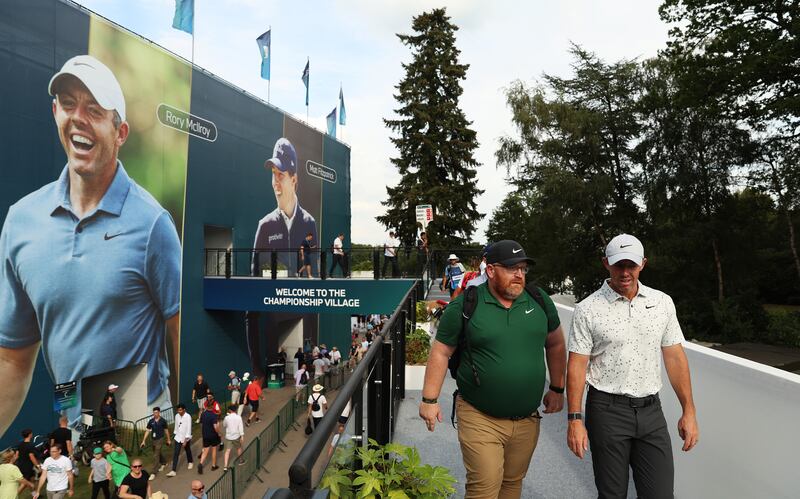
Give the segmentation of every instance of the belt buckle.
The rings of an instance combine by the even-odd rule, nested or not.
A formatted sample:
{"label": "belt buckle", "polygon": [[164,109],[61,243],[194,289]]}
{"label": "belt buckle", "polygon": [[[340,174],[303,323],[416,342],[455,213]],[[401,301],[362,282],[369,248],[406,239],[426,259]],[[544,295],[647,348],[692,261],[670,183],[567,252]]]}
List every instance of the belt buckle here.
{"label": "belt buckle", "polygon": [[629,404],[631,408],[642,408],[647,406],[648,401],[646,397],[644,398],[629,398]]}

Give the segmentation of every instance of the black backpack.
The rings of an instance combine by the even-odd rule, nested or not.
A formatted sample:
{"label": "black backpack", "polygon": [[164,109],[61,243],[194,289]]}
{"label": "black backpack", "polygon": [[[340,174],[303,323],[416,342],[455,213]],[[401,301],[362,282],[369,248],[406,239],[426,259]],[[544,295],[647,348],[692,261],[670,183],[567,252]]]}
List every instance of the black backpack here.
{"label": "black backpack", "polygon": [[301,375],[300,380],[300,384],[302,385],[306,385],[308,382],[308,375],[307,371],[304,371]]}
{"label": "black backpack", "polygon": [[318,402],[321,397],[322,396],[317,396],[315,399],[313,395],[312,396],[312,402],[313,400],[312,406],[312,410],[315,411],[315,412],[320,410],[320,406]]}
{"label": "black backpack", "polygon": [[[472,356],[467,331],[467,326],[474,313],[477,306],[477,286],[470,286],[465,289],[462,316],[462,330],[456,349],[448,361],[448,368],[452,377],[457,380],[457,372],[459,368],[464,349],[469,355],[469,364],[472,371],[476,386],[480,386],[480,381],[477,370],[472,362]],[[537,286],[533,283],[527,283],[525,289],[544,310],[545,306],[544,300]]]}

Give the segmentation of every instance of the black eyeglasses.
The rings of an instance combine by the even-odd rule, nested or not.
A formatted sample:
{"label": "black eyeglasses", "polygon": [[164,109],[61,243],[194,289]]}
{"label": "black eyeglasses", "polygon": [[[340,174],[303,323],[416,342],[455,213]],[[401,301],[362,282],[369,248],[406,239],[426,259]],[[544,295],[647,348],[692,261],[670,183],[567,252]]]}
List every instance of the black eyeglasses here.
{"label": "black eyeglasses", "polygon": [[131,468],[142,468],[142,465],[131,465]]}
{"label": "black eyeglasses", "polygon": [[206,487],[202,486],[198,488],[194,488],[194,487],[190,490],[196,491],[200,491],[204,490],[204,488]]}
{"label": "black eyeglasses", "polygon": [[522,275],[526,275],[528,273],[529,269],[528,265],[520,266],[508,267],[498,263],[494,263],[496,264],[491,264],[495,267],[503,268],[505,272],[512,274],[521,273]]}

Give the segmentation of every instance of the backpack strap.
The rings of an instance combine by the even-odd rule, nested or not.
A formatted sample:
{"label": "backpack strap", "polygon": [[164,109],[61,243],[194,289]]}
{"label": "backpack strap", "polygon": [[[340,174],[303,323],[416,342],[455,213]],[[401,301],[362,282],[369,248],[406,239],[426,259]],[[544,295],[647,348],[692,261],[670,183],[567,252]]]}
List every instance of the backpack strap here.
{"label": "backpack strap", "polygon": [[469,356],[469,360],[468,360],[476,386],[480,387],[480,381],[477,370],[472,361],[472,355],[468,332],[468,324],[477,307],[477,286],[473,286],[466,289],[464,293],[464,302],[462,312],[462,334],[466,350]]}
{"label": "backpack strap", "polygon": [[539,287],[533,282],[527,282],[525,288],[529,295],[533,297],[534,299],[541,307],[546,313],[545,301],[541,294]]}

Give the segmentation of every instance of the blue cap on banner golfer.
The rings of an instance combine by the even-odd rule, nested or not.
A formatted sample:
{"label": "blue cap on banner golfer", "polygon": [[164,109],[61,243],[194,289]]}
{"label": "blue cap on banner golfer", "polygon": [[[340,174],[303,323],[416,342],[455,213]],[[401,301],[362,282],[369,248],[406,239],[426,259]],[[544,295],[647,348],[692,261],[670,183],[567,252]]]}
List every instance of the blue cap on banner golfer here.
{"label": "blue cap on banner golfer", "polygon": [[288,139],[284,138],[280,138],[275,144],[273,152],[273,157],[265,162],[265,167],[270,170],[273,166],[282,172],[288,172],[294,176],[297,172],[297,155],[294,147]]}

